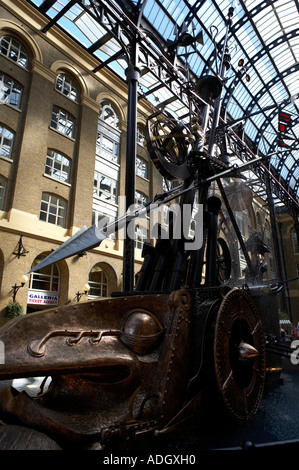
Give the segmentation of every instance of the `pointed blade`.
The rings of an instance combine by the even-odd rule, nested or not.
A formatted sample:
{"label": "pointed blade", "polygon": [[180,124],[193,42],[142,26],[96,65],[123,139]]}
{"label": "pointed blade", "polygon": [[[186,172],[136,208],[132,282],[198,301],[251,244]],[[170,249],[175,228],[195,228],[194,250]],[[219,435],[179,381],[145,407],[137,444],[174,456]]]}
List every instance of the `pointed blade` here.
{"label": "pointed blade", "polygon": [[241,361],[245,361],[249,359],[251,359],[259,355],[259,354],[258,350],[251,345],[242,341],[241,341],[238,347],[239,351],[239,360]]}
{"label": "pointed blade", "polygon": [[83,227],[65,242],[55,250],[51,253],[43,260],[29,271],[29,273],[37,271],[45,267],[69,257],[75,255],[84,251],[87,251],[99,245],[103,239],[107,237],[94,225],[89,228],[88,230],[86,226]]}

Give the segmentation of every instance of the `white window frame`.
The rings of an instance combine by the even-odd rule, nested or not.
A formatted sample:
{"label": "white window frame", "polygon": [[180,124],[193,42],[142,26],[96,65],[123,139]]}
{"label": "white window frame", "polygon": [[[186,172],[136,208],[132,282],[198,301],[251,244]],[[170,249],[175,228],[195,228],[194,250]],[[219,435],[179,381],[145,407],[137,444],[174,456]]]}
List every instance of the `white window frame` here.
{"label": "white window frame", "polygon": [[147,233],[147,228],[144,226],[140,224],[136,224],[135,227],[135,240],[134,245],[136,249],[141,250],[143,249],[143,246],[145,242],[146,242],[148,238]]}
{"label": "white window frame", "polygon": [[[29,291],[39,291],[46,292],[54,294],[59,294],[60,284],[60,276],[58,266],[55,264],[46,268],[50,270],[50,274],[37,271],[30,274],[29,283]],[[37,283],[41,285],[46,282],[49,286],[49,288],[45,289],[41,287]],[[54,270],[57,270],[58,274],[54,274]]]}
{"label": "white window frame", "polygon": [[9,105],[15,108],[19,109],[21,101],[23,89],[21,86],[10,77],[2,73],[0,75],[0,103]]}
{"label": "white window frame", "polygon": [[119,131],[120,133],[120,120],[118,115],[110,101],[109,101],[105,99],[101,102],[101,106],[99,114],[99,121],[100,125],[106,124],[104,125],[106,125],[108,129],[113,129],[112,128]]}
{"label": "white window frame", "polygon": [[[14,62],[19,66],[27,70],[28,70],[28,66],[29,62],[28,58],[28,54],[26,50],[23,46],[18,40],[11,36],[3,35],[0,40],[0,53],[6,57],[10,60]],[[6,53],[3,53],[3,47],[6,51]],[[2,44],[6,41],[6,45]]]}
{"label": "white window frame", "polygon": [[62,72],[57,75],[55,86],[56,91],[57,91],[65,96],[72,101],[78,103],[78,91],[77,87],[74,83],[73,79],[68,75]]}
{"label": "white window frame", "polygon": [[55,105],[54,104],[52,111],[51,119],[51,123],[50,127],[60,133],[70,138],[74,138],[75,126],[75,119],[71,114]]}
{"label": "white window frame", "polygon": [[[10,160],[12,160],[12,155],[11,157],[13,145],[14,139],[14,133],[7,128],[1,124],[0,125],[0,157],[2,158],[6,158]],[[6,152],[6,147],[10,151]]]}
{"label": "white window frame", "polygon": [[142,146],[146,145],[145,144],[145,132],[142,126],[137,126],[137,134],[136,139],[138,144]]}
{"label": "white window frame", "polygon": [[[99,262],[92,267],[92,268],[89,273],[89,278],[88,283],[90,287],[90,290],[88,294],[88,298],[99,298],[108,297],[109,291],[109,286],[108,277],[105,271]],[[90,277],[93,272],[95,272],[96,267],[97,269],[98,267],[98,272],[100,272],[100,281],[93,281]],[[99,295],[92,293],[97,290],[99,291]]]}
{"label": "white window frame", "polygon": [[[94,197],[102,200],[108,203],[111,203],[116,204],[117,200],[118,188],[118,184],[117,180],[113,179],[112,177],[108,176],[101,172],[95,171],[94,176]],[[110,190],[107,190],[102,187],[101,186],[106,179],[107,185],[109,180],[110,182]]]}
{"label": "white window frame", "polygon": [[[42,192],[42,197],[39,218],[42,221],[53,224],[58,226],[65,227],[66,217],[66,209],[67,205],[64,199],[56,195],[50,193]],[[42,214],[45,214],[45,217],[42,217]],[[51,221],[53,218],[54,222]],[[48,199],[47,201],[46,196]]]}
{"label": "white window frame", "polygon": [[148,162],[144,159],[138,156],[136,158],[136,175],[142,178],[147,179],[148,179]]}
{"label": "white window frame", "polygon": [[[104,224],[112,222],[117,218],[118,212],[118,190],[120,165],[118,164],[121,135],[119,118],[111,103],[107,100],[102,101],[98,120],[98,124],[96,146],[95,167],[94,178],[94,191],[93,200],[92,223],[101,227],[104,219]],[[103,191],[100,195],[100,178],[102,177],[109,179],[113,182],[114,188],[107,192]],[[108,238],[115,240],[117,234],[113,233]]]}
{"label": "white window frame", "polygon": [[[71,162],[69,158],[53,149],[48,149],[47,154],[45,168],[45,174],[56,180],[58,180],[62,182],[69,183],[70,179]],[[68,168],[66,172],[64,168]]]}

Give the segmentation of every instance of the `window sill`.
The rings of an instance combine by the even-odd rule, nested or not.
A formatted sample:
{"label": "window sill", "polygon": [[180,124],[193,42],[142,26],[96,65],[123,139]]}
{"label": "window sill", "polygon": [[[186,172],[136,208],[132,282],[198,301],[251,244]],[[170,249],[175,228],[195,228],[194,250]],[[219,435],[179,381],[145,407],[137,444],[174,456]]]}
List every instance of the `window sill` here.
{"label": "window sill", "polygon": [[73,142],[75,142],[75,139],[74,138],[69,136],[65,134],[50,126],[49,125],[49,129],[62,136],[68,139]]}
{"label": "window sill", "polygon": [[0,155],[0,159],[6,161],[10,163],[13,163],[13,160],[7,157]]}
{"label": "window sill", "polygon": [[140,175],[139,176],[136,172],[136,176],[137,176],[142,179],[142,180],[147,182],[148,183],[149,183],[149,179]]}
{"label": "window sill", "polygon": [[20,108],[13,105],[4,101],[5,102],[3,102],[0,104],[5,105],[14,110],[20,113],[21,113],[21,109]]}
{"label": "window sill", "polygon": [[68,187],[71,187],[71,184],[55,178],[45,173],[43,173],[43,175],[44,177],[49,179],[55,182],[55,183],[59,183],[64,185]]}
{"label": "window sill", "polygon": [[96,153],[96,158],[98,158],[99,163],[100,161],[107,162],[110,164],[114,165],[116,167],[120,168],[120,164],[117,162],[113,161],[98,153]]}

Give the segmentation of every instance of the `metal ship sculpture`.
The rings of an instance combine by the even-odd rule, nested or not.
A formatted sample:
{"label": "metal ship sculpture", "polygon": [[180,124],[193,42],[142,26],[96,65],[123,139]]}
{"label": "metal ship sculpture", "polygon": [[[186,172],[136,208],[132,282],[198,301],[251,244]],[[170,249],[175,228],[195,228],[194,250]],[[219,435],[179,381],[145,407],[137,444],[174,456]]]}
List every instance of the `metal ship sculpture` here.
{"label": "metal ship sculpture", "polygon": [[[256,156],[220,115],[220,101],[224,75],[230,60],[229,50],[224,46],[220,75],[201,77],[190,91],[190,122],[186,125],[160,110],[148,117],[147,144],[150,155],[161,174],[171,180],[179,180],[183,183],[176,189],[157,197],[153,203],[158,206],[179,197],[181,207],[189,203],[193,207],[195,196],[202,207],[202,242],[196,250],[186,250],[188,238],[158,237],[155,246],[145,242],[143,252],[144,260],[134,291],[115,293],[109,298],[65,305],[9,321],[0,331],[0,340],[5,344],[5,362],[0,369],[0,381],[20,377],[51,377],[51,385],[34,398],[9,386],[0,392],[0,418],[7,426],[20,425],[24,435],[34,430],[54,440],[61,448],[104,449],[110,446],[136,446],[145,437],[157,439],[179,429],[200,425],[205,410],[218,408],[238,420],[250,420],[259,409],[268,370],[279,361],[266,348],[268,335],[279,337],[279,327],[276,295],[282,285],[264,283],[263,276],[265,269],[263,255],[268,249],[255,233],[246,246],[235,221],[233,204],[242,202],[248,208],[252,200],[247,190],[239,200],[229,197],[225,190],[226,182],[242,183],[242,172],[263,163],[263,158]],[[36,266],[35,270],[99,245],[112,228],[107,226],[101,232],[94,226],[89,229],[85,227]],[[245,281],[240,285],[230,285],[232,262],[228,243],[218,235],[223,218],[223,204],[229,217],[228,230],[234,230],[247,262]],[[236,153],[243,156],[240,166],[231,165],[225,157],[228,145],[233,145]],[[150,205],[117,220],[117,227],[152,209]],[[211,183],[218,186],[218,195],[210,194]],[[8,449],[10,444],[2,440],[1,445]],[[221,153],[214,152],[216,144]],[[265,297],[268,309],[263,308]]]}

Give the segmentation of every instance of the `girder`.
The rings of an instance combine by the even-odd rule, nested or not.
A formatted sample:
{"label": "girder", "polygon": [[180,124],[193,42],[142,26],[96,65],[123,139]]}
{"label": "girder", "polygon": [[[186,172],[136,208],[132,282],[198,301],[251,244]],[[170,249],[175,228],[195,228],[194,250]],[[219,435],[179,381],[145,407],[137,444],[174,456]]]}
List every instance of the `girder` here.
{"label": "girder", "polygon": [[[104,67],[120,65],[132,39],[137,42],[142,53],[139,58],[141,71],[139,100],[145,99],[173,114],[177,118],[184,120],[188,118],[190,96],[193,103],[199,98],[190,85],[200,76],[207,74],[217,74],[225,33],[225,20],[228,6],[226,1],[198,0],[194,2],[170,0],[150,0],[146,2],[125,0],[103,2],[91,0],[53,2],[48,0],[41,3],[36,0],[30,1],[48,20],[44,32],[56,24],[65,29],[62,21],[65,17],[75,25],[71,34],[76,41],[82,32],[91,44],[81,46],[99,60],[99,65],[93,69],[95,73]],[[284,7],[289,8],[292,13],[289,20],[282,12],[279,0],[266,0],[259,2],[239,0],[235,3],[234,18],[229,30],[229,47],[234,55],[223,92],[222,113],[228,123],[246,118],[245,134],[247,143],[252,143],[252,151],[264,154],[278,152],[277,156],[271,159],[270,173],[277,196],[298,210],[298,178],[290,188],[290,180],[296,172],[297,154],[295,139],[291,143],[289,152],[281,153],[277,144],[276,127],[278,108],[282,105],[294,115],[294,124],[291,133],[296,140],[298,134],[298,93],[294,91],[299,69],[296,42],[299,32],[296,22],[298,18],[298,8],[295,2],[287,1]],[[183,30],[196,35],[200,29],[204,32],[204,46],[193,43],[178,48],[174,60],[168,49],[172,36]],[[81,20],[84,15],[92,20],[97,29],[91,34]],[[240,69],[236,62],[242,56],[245,68]],[[290,154],[294,157],[291,166],[287,167],[287,159]],[[246,83],[244,70],[248,70],[251,82]],[[284,167],[284,176],[276,174]]]}

